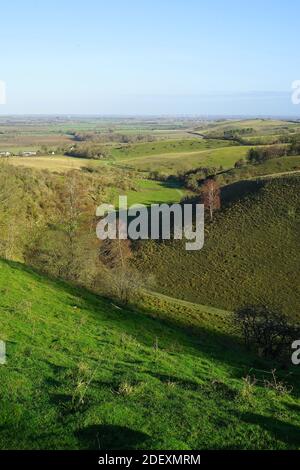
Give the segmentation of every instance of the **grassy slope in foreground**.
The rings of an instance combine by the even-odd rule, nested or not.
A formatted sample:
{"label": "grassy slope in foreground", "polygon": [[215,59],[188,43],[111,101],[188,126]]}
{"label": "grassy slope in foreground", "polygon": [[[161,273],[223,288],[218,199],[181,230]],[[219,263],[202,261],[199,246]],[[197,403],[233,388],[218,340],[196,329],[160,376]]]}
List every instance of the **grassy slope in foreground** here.
{"label": "grassy slope in foreground", "polygon": [[[148,317],[144,314],[116,308],[109,302],[95,296],[43,278],[19,265],[0,261],[0,302],[1,338],[7,341],[8,362],[0,367],[1,376],[0,389],[0,445],[1,449],[18,448],[48,448],[52,449],[89,448],[157,448],[161,449],[242,448],[297,448],[300,444],[299,425],[299,389],[294,374],[289,376],[290,383],[295,382],[292,394],[279,395],[273,390],[264,388],[260,381],[248,395],[242,380],[252,366],[269,371],[272,365],[254,360],[228,336],[202,328],[199,315],[197,335],[182,331],[165,318],[171,304],[166,304],[164,321]],[[265,372],[254,371],[257,376]]]}
{"label": "grassy slope in foreground", "polygon": [[263,182],[239,182],[224,189],[227,193],[236,198],[239,191],[251,187],[261,187],[253,193],[237,201],[217,214],[212,224],[206,223],[204,247],[201,251],[186,252],[184,242],[180,240],[163,243],[157,243],[153,241],[143,242],[137,261],[142,270],[153,272],[157,280],[157,285],[162,293],[191,301],[231,310],[247,303],[266,303],[284,311],[294,317],[299,316],[300,255],[299,236],[299,205],[300,199],[299,178],[295,176],[287,178],[278,178]]}

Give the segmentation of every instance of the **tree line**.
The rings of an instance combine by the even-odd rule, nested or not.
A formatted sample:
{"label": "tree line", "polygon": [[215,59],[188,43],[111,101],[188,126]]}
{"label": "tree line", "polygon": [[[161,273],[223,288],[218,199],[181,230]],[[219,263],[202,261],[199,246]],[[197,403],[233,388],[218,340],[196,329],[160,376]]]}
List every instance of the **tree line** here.
{"label": "tree line", "polygon": [[247,154],[247,159],[249,163],[256,164],[262,163],[271,159],[287,156],[293,156],[300,155],[300,141],[295,140],[288,145],[276,145],[266,146],[254,147],[249,150]]}

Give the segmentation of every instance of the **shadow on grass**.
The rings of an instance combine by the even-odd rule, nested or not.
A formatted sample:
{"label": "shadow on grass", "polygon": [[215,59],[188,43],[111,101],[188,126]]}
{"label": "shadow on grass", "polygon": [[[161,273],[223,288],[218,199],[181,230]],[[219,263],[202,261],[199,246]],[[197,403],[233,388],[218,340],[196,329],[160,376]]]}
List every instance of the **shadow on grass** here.
{"label": "shadow on grass", "polygon": [[203,386],[195,381],[194,381],[187,379],[183,379],[175,376],[162,374],[158,373],[154,373],[150,370],[146,372],[153,377],[159,380],[163,383],[165,384],[172,383],[186,389],[194,391],[198,391],[202,390]]}
{"label": "shadow on grass", "polygon": [[261,179],[253,180],[241,180],[233,183],[229,183],[229,184],[221,188],[221,195],[222,201],[224,205],[228,205],[241,200],[251,195],[255,195],[259,190],[265,186],[265,180]]}
{"label": "shadow on grass", "polygon": [[292,404],[288,403],[287,402],[286,407],[292,411],[296,412],[300,417],[300,405],[296,404]]}
{"label": "shadow on grass", "polygon": [[120,450],[124,449],[128,450],[137,448],[146,443],[150,438],[147,434],[133,430],[127,427],[115,425],[91,425],[78,431],[76,435],[80,443],[80,447],[90,450],[94,449],[103,450],[107,449]]}
{"label": "shadow on grass", "polygon": [[281,421],[275,418],[267,417],[253,413],[246,413],[240,416],[244,422],[252,424],[257,425],[264,429],[273,435],[277,439],[284,442],[289,445],[296,446],[300,446],[300,430],[299,426]]}
{"label": "shadow on grass", "polygon": [[214,360],[230,365],[232,376],[238,378],[245,376],[248,370],[257,362],[259,367],[271,370],[275,366],[271,363],[260,360],[255,355],[250,353],[233,337],[228,334],[211,330],[201,325],[185,325],[184,315],[178,318],[155,315],[145,308],[125,307],[120,310],[114,308],[111,300],[97,295],[81,287],[71,285],[61,280],[51,279],[31,268],[20,263],[9,261],[2,261],[7,265],[32,276],[38,281],[56,290],[66,293],[75,298],[61,300],[71,308],[75,302],[80,304],[80,308],[87,310],[90,316],[96,320],[109,320],[121,334],[125,333],[134,338],[140,343],[152,348],[157,337],[160,350],[172,355],[181,353],[172,352],[172,347],[176,343],[185,348],[185,353],[192,356],[198,357],[199,353],[210,360]]}

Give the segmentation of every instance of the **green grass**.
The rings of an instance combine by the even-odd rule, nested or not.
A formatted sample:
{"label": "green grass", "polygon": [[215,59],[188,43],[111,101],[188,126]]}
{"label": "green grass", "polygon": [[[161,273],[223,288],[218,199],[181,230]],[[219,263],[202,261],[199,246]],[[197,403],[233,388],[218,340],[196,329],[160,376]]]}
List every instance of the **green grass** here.
{"label": "green grass", "polygon": [[[149,314],[117,308],[109,301],[58,282],[48,280],[19,265],[0,261],[0,304],[1,338],[7,342],[7,364],[1,366],[0,399],[0,449],[134,449],[193,449],[216,448],[255,449],[294,449],[300,446],[299,425],[299,384],[297,370],[292,370],[287,381],[295,387],[290,394],[279,395],[274,390],[265,388],[262,383],[272,365],[251,356],[232,338],[223,332],[207,329],[207,318],[212,315],[221,328],[224,312],[215,312],[191,305],[189,309],[194,315],[195,323],[193,333],[183,321],[187,305],[180,306],[168,299],[156,297],[149,301]],[[243,379],[254,366],[250,373],[261,379],[249,394],[246,390]],[[170,309],[171,305],[181,319],[180,329]]]}
{"label": "green grass", "polygon": [[[151,180],[143,179],[136,179],[136,190],[131,190],[126,193],[128,200],[128,205],[137,204],[146,204],[144,205],[167,203],[179,202],[182,198],[188,194],[188,192],[186,189],[175,183],[169,183]],[[117,195],[114,202],[116,205],[118,202],[118,195]]]}
{"label": "green grass", "polygon": [[218,176],[218,180],[222,185],[245,179],[260,177],[263,177],[267,175],[280,176],[281,174],[297,172],[300,171],[300,156],[287,156],[283,157],[269,160],[261,164],[252,165],[250,164],[238,169],[234,168],[225,173]]}
{"label": "green grass", "polygon": [[253,176],[261,176],[270,174],[274,174],[287,172],[291,172],[300,170],[300,156],[288,156],[269,160],[261,164],[253,165],[250,172]]}
{"label": "green grass", "polygon": [[251,145],[265,145],[280,142],[280,137],[291,136],[295,133],[300,133],[300,123],[286,121],[267,119],[253,119],[251,120],[227,120],[219,122],[215,122],[205,126],[202,126],[195,131],[207,138],[220,139],[224,138],[224,132],[232,131],[234,130],[236,138],[242,139],[242,142]]}
{"label": "green grass", "polygon": [[254,131],[248,136],[250,137],[254,135],[281,135],[284,133],[291,133],[294,131],[299,131],[300,127],[300,123],[295,123],[287,121],[268,119],[252,119],[248,120],[226,120],[219,122],[215,122],[207,126],[202,131],[200,127],[199,133],[201,131],[203,135],[214,137],[223,137],[223,133],[228,130],[235,129],[251,129]]}
{"label": "green grass", "polygon": [[158,171],[166,175],[175,174],[179,172],[188,170],[198,166],[222,166],[225,168],[231,168],[238,159],[245,157],[248,147],[244,146],[237,146],[230,142],[189,138],[184,139],[162,140],[151,142],[136,144],[118,146],[110,145],[110,152],[113,159],[102,161],[89,159],[75,158],[60,155],[41,157],[11,157],[10,162],[15,165],[20,165],[54,171],[63,171],[74,168],[78,169],[90,165],[97,165],[110,164],[144,172]]}
{"label": "green grass", "polygon": [[281,173],[297,171],[300,170],[300,156],[289,156],[279,158],[270,160],[260,165],[255,165],[253,168],[253,176],[262,176],[267,174],[269,175]]}
{"label": "green grass", "polygon": [[[160,292],[198,303],[231,310],[247,303],[265,303],[279,309],[293,317],[299,318],[300,281],[299,208],[300,204],[299,177],[277,178],[264,182],[249,181],[237,183],[223,189],[223,196],[236,200],[217,214],[213,222],[206,224],[204,246],[202,250],[190,252],[185,250],[185,241],[178,240],[162,243],[151,241],[142,243],[138,255],[137,262],[142,271],[151,272],[155,275]],[[243,198],[238,198],[243,192],[247,195]]]}
{"label": "green grass", "polygon": [[229,143],[220,140],[208,141],[209,140],[190,138],[186,139],[166,140],[143,143],[123,145],[124,146],[112,148],[111,153],[114,158],[119,159],[130,159],[142,157],[153,156],[164,154],[194,152],[214,148],[223,147],[227,145],[232,145],[229,141]]}
{"label": "green grass", "polygon": [[180,172],[184,172],[197,167],[215,167],[219,168],[221,166],[225,169],[233,166],[236,161],[246,156],[249,147],[245,146],[224,146],[222,147],[199,151],[166,153],[148,156],[143,156],[127,158],[124,162],[122,160],[122,165],[135,170],[147,172],[156,171],[166,175],[176,174]]}

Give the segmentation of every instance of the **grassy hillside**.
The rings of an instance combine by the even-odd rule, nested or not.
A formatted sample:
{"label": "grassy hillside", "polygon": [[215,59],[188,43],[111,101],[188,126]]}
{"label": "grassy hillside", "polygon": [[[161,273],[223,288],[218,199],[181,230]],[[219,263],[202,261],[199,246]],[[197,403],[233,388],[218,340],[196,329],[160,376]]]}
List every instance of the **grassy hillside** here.
{"label": "grassy hillside", "polygon": [[[213,223],[206,223],[204,248],[199,251],[189,252],[185,250],[183,241],[177,240],[172,242],[158,243],[151,241],[142,243],[137,262],[141,269],[153,272],[157,280],[157,288],[163,293],[191,301],[231,310],[246,303],[266,303],[280,309],[294,317],[299,317],[300,255],[299,233],[300,228],[299,211],[300,198],[299,177],[279,178],[266,181],[239,182],[223,189],[223,199],[234,201],[216,215]],[[244,198],[239,197],[243,192]]]}
{"label": "grassy hillside", "polygon": [[232,143],[219,140],[210,141],[197,138],[186,138],[184,139],[155,141],[144,143],[124,145],[120,147],[112,148],[111,153],[115,158],[119,159],[136,158],[164,154],[175,153],[175,154],[183,152],[185,153],[190,152],[194,152],[202,150],[233,145]]}
{"label": "grassy hillside", "polygon": [[[204,166],[211,166],[229,168],[233,166],[235,162],[241,158],[245,158],[249,147],[245,146],[232,146],[223,141],[222,146],[218,145],[214,146],[214,141],[203,144],[204,141],[198,141],[199,145],[192,146],[187,150],[183,150],[185,146],[171,148],[166,145],[167,151],[163,151],[163,142],[158,142],[155,148],[155,152],[161,151],[162,153],[151,153],[152,144],[138,144],[138,146],[127,147],[123,147],[125,153],[123,154],[123,150],[119,150],[119,156],[114,160],[97,160],[71,157],[62,155],[48,156],[20,157],[10,157],[7,161],[16,166],[21,166],[39,169],[46,169],[59,172],[91,166],[95,168],[110,164],[124,168],[128,168],[144,172],[158,171],[166,175],[175,174],[182,171],[186,171],[195,167]],[[140,149],[135,148],[139,146],[146,149],[144,155],[139,153]],[[199,148],[202,150],[194,150]]]}
{"label": "grassy hillside", "polygon": [[253,179],[257,177],[272,176],[279,176],[286,173],[300,172],[300,156],[286,156],[284,157],[276,158],[268,160],[260,164],[248,164],[240,168],[235,168],[221,174],[217,178],[220,184],[221,185],[233,183],[233,182],[246,179]]}
{"label": "grassy hillside", "polygon": [[[250,173],[252,177],[259,176],[268,175],[287,172],[291,172],[300,170],[300,156],[287,156],[283,157],[271,159],[261,164],[256,165],[252,165],[250,169]],[[239,179],[243,179],[242,169]]]}
{"label": "grassy hillside", "polygon": [[126,160],[122,161],[122,165],[135,170],[148,172],[157,171],[163,174],[168,175],[176,174],[180,172],[184,172],[197,167],[216,167],[231,168],[238,159],[245,158],[250,147],[246,146],[226,146],[226,142],[224,147],[219,147],[198,151],[163,153],[149,156],[129,157]]}
{"label": "grassy hillside", "polygon": [[210,124],[204,128],[199,128],[198,132],[208,138],[221,139],[232,133],[238,139],[240,138],[252,145],[263,144],[271,144],[276,142],[279,137],[287,136],[291,136],[300,131],[300,123],[268,119],[253,119],[251,120],[226,120]]}
{"label": "grassy hillside", "polygon": [[[19,265],[0,261],[0,307],[1,339],[7,342],[7,365],[1,365],[0,398],[0,445],[1,449],[22,448],[66,449],[145,448],[192,449],[211,448],[300,448],[299,383],[296,367],[287,377],[287,370],[281,378],[295,388],[289,393],[281,394],[263,385],[263,378],[268,377],[272,364],[255,359],[221,330],[209,329],[205,320],[211,315],[219,326],[228,314],[194,306],[182,306],[164,298],[151,299],[148,306],[153,315],[116,308],[110,301],[101,299],[84,291],[76,290],[64,284],[47,280]],[[195,318],[193,332],[189,331],[180,312],[182,308]],[[249,388],[243,378],[249,374],[259,379],[256,385]],[[167,313],[175,310],[182,323],[180,330],[174,316]]]}

